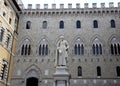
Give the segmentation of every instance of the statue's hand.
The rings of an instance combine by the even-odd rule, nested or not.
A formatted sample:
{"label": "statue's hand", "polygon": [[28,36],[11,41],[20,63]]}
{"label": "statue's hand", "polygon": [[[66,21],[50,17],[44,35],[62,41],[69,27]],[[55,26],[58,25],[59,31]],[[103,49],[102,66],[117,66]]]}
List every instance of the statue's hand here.
{"label": "statue's hand", "polygon": [[62,50],[59,50],[59,53],[62,53]]}

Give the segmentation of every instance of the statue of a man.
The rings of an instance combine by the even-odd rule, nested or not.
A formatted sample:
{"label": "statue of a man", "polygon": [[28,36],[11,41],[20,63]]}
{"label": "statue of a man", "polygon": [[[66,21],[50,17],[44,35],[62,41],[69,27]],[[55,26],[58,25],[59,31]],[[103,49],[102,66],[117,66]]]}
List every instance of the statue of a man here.
{"label": "statue of a man", "polygon": [[65,39],[64,41],[64,37],[62,36],[61,35],[60,40],[58,43],[57,50],[57,60],[56,58],[57,62],[57,66],[66,66],[68,54],[68,47],[69,49],[68,43]]}

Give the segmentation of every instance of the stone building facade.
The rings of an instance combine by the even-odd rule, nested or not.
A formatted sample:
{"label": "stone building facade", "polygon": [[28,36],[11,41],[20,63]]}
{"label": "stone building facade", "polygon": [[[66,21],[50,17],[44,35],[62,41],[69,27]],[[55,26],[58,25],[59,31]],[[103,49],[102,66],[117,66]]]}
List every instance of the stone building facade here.
{"label": "stone building facade", "polygon": [[15,49],[17,37],[18,19],[19,21],[18,11],[22,11],[21,10],[17,4],[17,2],[13,0],[0,0],[0,86],[6,86],[10,85],[12,70],[13,65],[13,61],[15,53]]}
{"label": "stone building facade", "polygon": [[[118,7],[114,7],[113,3],[110,3],[108,8],[106,8],[104,3],[102,3],[100,8],[96,8],[96,3],[94,3],[92,8],[89,8],[86,2],[84,8],[79,8],[80,4],[76,4],[76,8],[72,8],[71,4],[68,5],[68,8],[64,8],[63,4],[60,5],[60,9],[57,9],[55,4],[53,4],[51,9],[49,9],[47,4],[44,5],[44,9],[39,9],[40,5],[36,5],[36,9],[32,9],[32,5],[30,4],[28,5],[28,9],[24,9],[18,13],[20,18],[18,29],[18,39],[16,49],[16,53],[14,61],[14,68],[12,78],[12,82],[10,86],[120,86],[120,3],[118,3]],[[58,70],[55,64],[56,60],[57,45],[61,36],[67,41],[69,46],[67,62],[65,71],[69,74],[67,75],[55,75]]]}

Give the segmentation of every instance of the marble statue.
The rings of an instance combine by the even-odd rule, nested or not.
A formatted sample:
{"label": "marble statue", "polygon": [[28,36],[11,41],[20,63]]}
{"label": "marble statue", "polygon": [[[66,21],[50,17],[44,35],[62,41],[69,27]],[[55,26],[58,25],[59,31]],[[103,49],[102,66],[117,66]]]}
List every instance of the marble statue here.
{"label": "marble statue", "polygon": [[68,47],[69,49],[68,43],[65,39],[64,41],[64,37],[62,36],[61,35],[60,40],[58,43],[57,50],[57,55],[56,62],[57,60],[56,64],[57,62],[57,66],[66,66],[68,54]]}

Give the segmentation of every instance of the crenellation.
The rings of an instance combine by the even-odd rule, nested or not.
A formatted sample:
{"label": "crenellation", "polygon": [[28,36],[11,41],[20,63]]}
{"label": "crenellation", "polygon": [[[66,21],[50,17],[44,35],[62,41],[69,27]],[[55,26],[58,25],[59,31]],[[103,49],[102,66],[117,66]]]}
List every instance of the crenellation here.
{"label": "crenellation", "polygon": [[112,9],[108,8],[103,9],[99,8],[89,9],[90,8],[82,9],[83,8],[78,9],[74,9],[68,8],[70,9],[63,9],[65,10],[61,9],[53,9],[55,10],[51,9],[47,9],[47,7],[44,9],[40,9],[36,10],[34,9],[28,10],[26,9],[21,12],[19,12],[20,16],[21,14],[24,15],[50,15],[48,16],[59,15],[57,16],[62,15],[85,15],[83,14],[87,15],[92,14],[98,14],[96,15],[103,14],[114,14],[112,13],[117,14],[119,13],[119,9],[117,8],[110,8]]}
{"label": "crenellation", "polygon": [[[80,3],[76,3],[76,7],[74,7],[73,8],[72,3],[68,3],[68,7],[65,7],[65,5],[61,3],[61,5],[60,3],[58,8],[54,2],[52,5],[51,3],[51,8],[48,6],[50,4],[46,4],[42,5],[45,7],[41,8],[40,6],[42,6],[40,4],[36,4],[35,7],[36,8],[33,8],[32,4],[28,4],[28,5],[27,9],[73,9],[77,8],[77,9],[81,8],[82,9],[80,6]],[[116,8],[114,7],[114,3],[113,2],[109,2],[109,6],[107,7],[105,6],[107,5],[103,2],[104,3],[100,3],[100,7],[97,6],[97,3],[92,3],[92,7],[89,7],[89,3],[84,3],[84,5],[83,9],[86,8]],[[19,4],[19,5],[21,9],[25,9],[23,4]],[[120,6],[120,2],[118,2],[118,4],[119,5],[115,6],[119,8]]]}
{"label": "crenellation", "polygon": [[63,9],[64,8],[64,4],[60,4],[60,9]]}
{"label": "crenellation", "polygon": [[48,4],[44,4],[44,9],[48,9]]}
{"label": "crenellation", "polygon": [[40,4],[36,4],[36,9],[40,9]]}
{"label": "crenellation", "polygon": [[92,3],[92,8],[97,8],[97,3]]}
{"label": "crenellation", "polygon": [[105,8],[105,3],[101,3],[101,8]]}
{"label": "crenellation", "polygon": [[84,8],[89,8],[89,4],[88,3],[84,3]]}
{"label": "crenellation", "polygon": [[76,5],[77,10],[78,9],[80,8],[80,4],[78,2]]}
{"label": "crenellation", "polygon": [[69,10],[70,9],[72,8],[72,4],[70,2],[68,5]]}
{"label": "crenellation", "polygon": [[52,9],[56,9],[56,4],[52,4]]}
{"label": "crenellation", "polygon": [[109,3],[109,8],[113,8],[114,7],[114,3],[112,2]]}
{"label": "crenellation", "polygon": [[28,9],[32,9],[32,4],[28,4]]}

